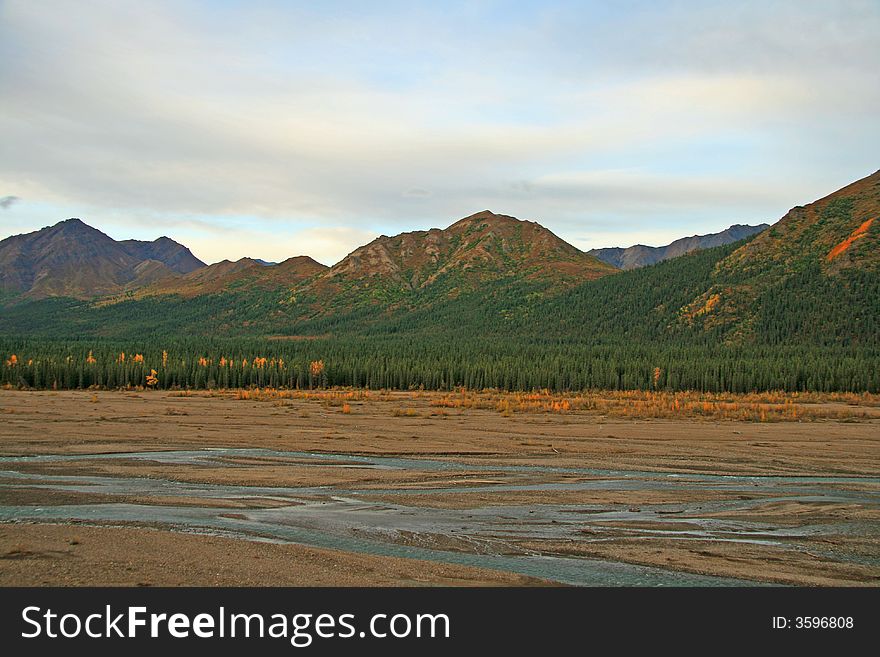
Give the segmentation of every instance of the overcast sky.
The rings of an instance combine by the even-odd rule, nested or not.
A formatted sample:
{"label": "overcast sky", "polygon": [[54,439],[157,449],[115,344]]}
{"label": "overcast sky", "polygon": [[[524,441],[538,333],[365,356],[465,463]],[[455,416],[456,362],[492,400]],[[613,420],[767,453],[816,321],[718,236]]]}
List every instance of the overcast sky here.
{"label": "overcast sky", "polygon": [[794,205],[809,202],[880,168],[880,1],[822,2],[350,2],[0,0],[0,238],[76,216],[118,239],[171,236],[208,262],[249,256],[275,260],[306,253],[329,265],[377,235],[446,225],[483,208],[540,222],[581,249],[638,243],[661,244],[681,236],[720,230],[731,224],[775,221]]}

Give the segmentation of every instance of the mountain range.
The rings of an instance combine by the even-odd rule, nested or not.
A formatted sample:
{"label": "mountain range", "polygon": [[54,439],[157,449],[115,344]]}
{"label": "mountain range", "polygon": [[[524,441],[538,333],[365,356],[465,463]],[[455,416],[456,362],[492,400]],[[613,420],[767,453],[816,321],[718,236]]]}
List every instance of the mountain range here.
{"label": "mountain range", "polygon": [[271,265],[251,258],[205,265],[181,245],[164,237],[154,242],[116,241],[77,220],[0,241],[0,283],[3,289],[0,334],[138,336],[147,331],[172,335],[263,336],[439,334],[533,336],[537,339],[654,343],[774,344],[807,341],[818,344],[875,344],[880,338],[880,225],[880,171],[810,204],[794,208],[771,227],[733,242],[758,227],[734,226],[722,233],[678,240],[649,254],[663,260],[649,267],[637,266],[642,260],[616,252],[624,271],[572,246],[539,224],[483,210],[444,228],[377,237],[329,268],[304,255]]}
{"label": "mountain range", "polygon": [[683,238],[663,247],[638,246],[580,251],[539,224],[485,210],[459,220],[447,228],[380,237],[359,248],[329,269],[307,256],[295,256],[279,264],[252,257],[206,265],[182,245],[165,236],[151,242],[133,240],[117,241],[76,218],[33,232],[0,240],[0,288],[10,297],[30,298],[63,297],[86,299],[101,297],[127,298],[171,294],[189,297],[214,293],[235,285],[276,286],[302,287],[303,292],[357,303],[359,298],[377,301],[398,298],[419,289],[436,288],[453,295],[470,290],[485,282],[508,277],[543,281],[562,289],[624,269],[648,265],[696,250],[734,242],[768,227],[735,225],[720,233]]}
{"label": "mountain range", "polygon": [[588,253],[617,268],[626,270],[649,265],[686,254],[693,251],[725,245],[752,236],[768,228],[769,224],[749,225],[735,224],[723,231],[704,235],[697,235],[678,239],[665,246],[655,247],[640,244],[625,248],[616,247],[596,249],[591,249]]}

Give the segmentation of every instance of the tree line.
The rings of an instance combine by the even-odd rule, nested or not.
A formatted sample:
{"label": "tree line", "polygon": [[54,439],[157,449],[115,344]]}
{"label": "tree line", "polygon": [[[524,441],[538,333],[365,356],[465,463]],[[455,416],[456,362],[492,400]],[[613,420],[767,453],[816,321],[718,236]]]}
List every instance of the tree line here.
{"label": "tree line", "polygon": [[123,342],[0,338],[0,384],[17,387],[61,389],[112,388],[140,386],[164,389],[195,389],[269,387],[303,389],[328,386],[347,386],[377,389],[476,389],[573,391],[591,389],[630,390],[694,390],[712,392],[746,392],[766,390],[880,392],[880,361],[876,350],[853,347],[774,346],[761,348],[738,346],[596,344],[523,338],[502,341],[476,338],[457,340],[389,336],[385,337],[272,341],[240,339],[127,341]]}

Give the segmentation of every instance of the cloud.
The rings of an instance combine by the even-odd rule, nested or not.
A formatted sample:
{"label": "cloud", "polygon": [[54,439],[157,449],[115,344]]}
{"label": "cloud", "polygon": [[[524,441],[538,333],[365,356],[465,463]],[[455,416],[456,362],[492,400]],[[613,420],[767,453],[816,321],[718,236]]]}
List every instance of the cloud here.
{"label": "cloud", "polygon": [[418,199],[425,198],[429,198],[433,195],[429,190],[421,188],[410,188],[403,192],[402,195],[405,198],[411,198]]}
{"label": "cloud", "polygon": [[19,197],[10,195],[6,196],[0,197],[0,209],[4,210],[9,209],[12,205],[21,200]]}
{"label": "cloud", "polygon": [[45,206],[80,208],[79,214],[134,227],[161,221],[206,244],[211,257],[243,251],[241,245],[261,236],[261,252],[243,253],[277,261],[279,245],[314,252],[330,259],[374,228],[383,232],[445,224],[485,207],[541,221],[569,239],[611,223],[629,232],[620,240],[636,242],[663,226],[693,234],[727,220],[771,219],[788,208],[873,171],[880,140],[880,81],[874,62],[880,59],[880,8],[874,3],[736,3],[621,4],[599,8],[588,3],[444,3],[442,9],[416,5],[339,8],[296,4],[100,1],[39,3],[11,0],[0,3],[0,133],[0,183]]}
{"label": "cloud", "polygon": [[637,211],[646,207],[653,209],[703,207],[707,205],[723,205],[729,207],[759,205],[773,202],[780,192],[779,188],[746,178],[742,179],[726,176],[681,176],[657,174],[636,170],[615,170],[595,171],[569,172],[544,176],[518,184],[518,189],[524,189],[530,196],[549,197],[561,197],[597,203],[615,211]]}

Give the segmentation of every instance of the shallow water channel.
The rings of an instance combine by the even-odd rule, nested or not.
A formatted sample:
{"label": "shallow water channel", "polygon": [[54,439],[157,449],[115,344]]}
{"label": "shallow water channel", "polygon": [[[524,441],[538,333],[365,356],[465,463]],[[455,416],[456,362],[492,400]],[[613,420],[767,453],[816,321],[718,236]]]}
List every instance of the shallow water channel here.
{"label": "shallow water channel", "polygon": [[[569,542],[603,540],[602,529],[614,522],[616,535],[741,542],[786,546],[800,538],[829,534],[878,537],[878,527],[858,519],[792,526],[745,520],[720,512],[743,512],[770,501],[856,504],[880,509],[879,479],[858,477],[755,477],[490,464],[441,459],[321,454],[253,449],[206,449],[198,450],[64,456],[0,457],[0,501],[4,490],[22,488],[121,496],[121,502],[63,505],[0,505],[0,522],[44,521],[51,522],[77,521],[103,525],[118,523],[160,524],[176,530],[300,544],[377,555],[413,558],[498,569],[575,585],[684,585],[719,586],[755,584],[749,581],[700,575],[603,560],[547,555],[522,547],[522,543],[537,541]],[[105,459],[172,465],[235,467],[235,459],[289,460],[298,467],[380,469],[419,473],[454,472],[480,473],[494,480],[466,482],[450,487],[432,487],[429,479],[407,487],[261,486],[196,483],[155,477],[36,473],[22,464],[76,465],[77,461],[101,461]],[[559,504],[509,503],[443,509],[412,502],[422,496],[536,492],[543,491],[667,491],[687,501],[673,504]],[[253,508],[230,508],[221,501],[253,501]],[[835,554],[835,558],[865,563],[866,557]],[[150,497],[162,498],[163,504],[139,503]],[[175,497],[186,498],[187,504],[174,505]],[[405,504],[393,499],[405,494]]]}

